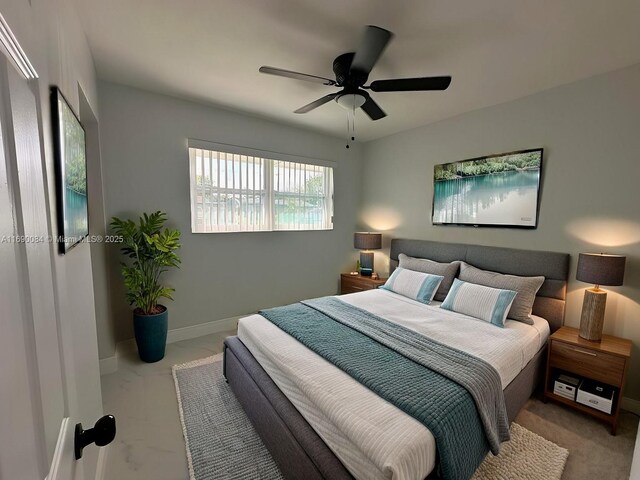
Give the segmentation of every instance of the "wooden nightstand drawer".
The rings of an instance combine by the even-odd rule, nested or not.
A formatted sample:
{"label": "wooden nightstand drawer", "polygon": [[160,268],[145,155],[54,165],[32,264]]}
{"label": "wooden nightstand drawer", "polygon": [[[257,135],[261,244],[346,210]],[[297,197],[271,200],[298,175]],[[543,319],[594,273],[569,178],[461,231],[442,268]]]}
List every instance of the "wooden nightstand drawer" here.
{"label": "wooden nightstand drawer", "polygon": [[[545,399],[550,399],[597,418],[611,424],[611,433],[615,436],[621,403],[621,399],[624,395],[624,386],[632,348],[632,344],[630,340],[604,334],[600,342],[596,342],[583,339],[579,336],[579,329],[563,326],[551,335],[545,381]],[[561,374],[567,373],[585,380],[590,380],[608,384],[614,388],[613,407],[611,413],[604,412],[560,395],[554,393],[555,379]]]}
{"label": "wooden nightstand drawer", "polygon": [[589,349],[584,347],[567,344],[557,341],[552,341],[551,345],[550,366],[573,372],[580,375],[612,385],[620,385],[624,374],[625,366],[625,359],[621,357],[602,352]]}
{"label": "wooden nightstand drawer", "polygon": [[341,284],[340,293],[342,294],[355,293],[374,289],[385,283],[386,279],[380,279],[374,280],[369,277],[364,277],[357,275],[341,274]]}
{"label": "wooden nightstand drawer", "polygon": [[367,290],[375,289],[377,286],[371,283],[368,283],[361,280],[361,277],[354,276],[353,278],[347,277],[343,277],[341,280],[342,291],[350,290],[350,293]]}

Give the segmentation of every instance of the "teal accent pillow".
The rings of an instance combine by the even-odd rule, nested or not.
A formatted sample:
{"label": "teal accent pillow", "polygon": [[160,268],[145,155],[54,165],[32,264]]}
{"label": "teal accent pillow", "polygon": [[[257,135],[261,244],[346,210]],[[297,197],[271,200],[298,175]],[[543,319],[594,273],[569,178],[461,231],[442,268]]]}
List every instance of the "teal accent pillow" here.
{"label": "teal accent pillow", "polygon": [[404,296],[422,303],[429,304],[432,300],[440,284],[444,278],[443,276],[423,273],[405,269],[399,267],[394,271],[385,284],[380,287],[384,289]]}
{"label": "teal accent pillow", "polygon": [[471,316],[493,324],[499,327],[504,327],[504,323],[510,308],[516,296],[517,292],[510,290],[499,289],[470,283],[455,279],[451,288],[447,296],[441,306],[441,308]]}

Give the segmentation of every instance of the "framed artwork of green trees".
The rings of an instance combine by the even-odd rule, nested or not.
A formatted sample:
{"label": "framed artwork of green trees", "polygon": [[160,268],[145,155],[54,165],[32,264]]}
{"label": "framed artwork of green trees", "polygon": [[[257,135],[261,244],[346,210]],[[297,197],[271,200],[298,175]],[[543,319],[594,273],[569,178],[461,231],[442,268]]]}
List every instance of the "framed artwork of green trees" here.
{"label": "framed artwork of green trees", "polygon": [[81,242],[88,234],[87,168],[86,151],[86,134],[79,120],[58,88],[53,86],[50,93],[52,118],[54,151],[56,172],[56,198],[58,233],[57,241],[60,253],[65,254],[74,246]]}

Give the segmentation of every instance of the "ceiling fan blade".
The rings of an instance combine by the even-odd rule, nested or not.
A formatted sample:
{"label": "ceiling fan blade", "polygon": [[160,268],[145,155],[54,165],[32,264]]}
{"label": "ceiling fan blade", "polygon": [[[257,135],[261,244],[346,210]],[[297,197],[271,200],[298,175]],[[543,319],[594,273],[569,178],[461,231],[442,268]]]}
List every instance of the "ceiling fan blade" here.
{"label": "ceiling fan blade", "polygon": [[309,112],[310,111],[330,101],[336,97],[338,93],[329,94],[294,111],[294,113],[300,114]]}
{"label": "ceiling fan blade", "polygon": [[260,74],[261,73],[279,76],[289,78],[306,81],[328,85],[336,85],[336,81],[326,78],[312,75],[291,71],[268,66],[262,66],[259,70]]}
{"label": "ceiling fan blade", "polygon": [[404,91],[419,91],[446,90],[451,82],[451,76],[440,76],[438,77],[430,77],[412,78],[400,79],[378,80],[371,83],[369,87],[372,91],[377,92]]}
{"label": "ceiling fan blade", "polygon": [[385,48],[394,34],[382,28],[369,25],[366,29],[360,44],[357,49],[350,67],[350,71],[356,70],[364,73],[369,74],[380,57]]}
{"label": "ceiling fan blade", "polygon": [[370,97],[368,97],[364,104],[361,107],[364,112],[373,120],[378,120],[382,118],[386,117],[386,114],[374,100]]}

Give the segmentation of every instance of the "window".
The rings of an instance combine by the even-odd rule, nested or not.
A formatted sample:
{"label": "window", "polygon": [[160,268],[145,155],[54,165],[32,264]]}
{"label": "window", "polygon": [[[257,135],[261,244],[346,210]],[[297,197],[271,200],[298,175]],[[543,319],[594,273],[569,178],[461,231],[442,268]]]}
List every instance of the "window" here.
{"label": "window", "polygon": [[[240,153],[233,153],[189,146],[192,232],[197,233],[296,230],[329,230],[333,228],[333,167],[279,159],[272,159]],[[283,158],[289,156],[272,154]],[[241,152],[246,150],[238,148]]]}

